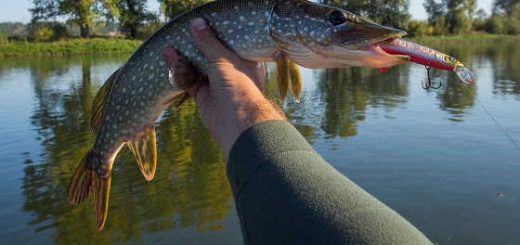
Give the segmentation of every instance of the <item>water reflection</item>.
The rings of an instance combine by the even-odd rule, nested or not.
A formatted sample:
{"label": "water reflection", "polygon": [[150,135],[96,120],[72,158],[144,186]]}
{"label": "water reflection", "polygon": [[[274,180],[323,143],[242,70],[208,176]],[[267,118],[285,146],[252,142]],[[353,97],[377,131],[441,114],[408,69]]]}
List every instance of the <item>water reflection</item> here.
{"label": "water reflection", "polygon": [[325,110],[321,125],[321,129],[326,133],[328,137],[349,137],[357,134],[356,125],[365,119],[365,113],[367,106],[380,107],[389,110],[406,101],[408,90],[408,68],[405,66],[392,69],[386,73],[382,74],[375,70],[361,69],[355,68],[351,69],[333,70],[326,70],[320,73],[317,92],[323,101],[325,106]]}
{"label": "water reflection", "polygon": [[520,95],[520,70],[518,65],[520,64],[520,48],[518,48],[518,42],[506,42],[502,45],[495,45],[494,48],[490,48],[487,53],[491,59],[491,63],[493,66],[493,77],[494,81],[493,86],[493,91],[495,94],[506,95],[513,94]]}
{"label": "water reflection", "polygon": [[[92,86],[92,59],[83,59],[79,64],[70,61],[55,64],[43,62],[34,64],[31,68],[31,75],[36,97],[35,109],[31,118],[33,124],[37,130],[43,150],[42,161],[36,164],[29,164],[24,168],[23,189],[26,201],[22,209],[33,214],[33,218],[29,223],[38,233],[53,229],[52,239],[59,244],[69,244],[81,241],[86,244],[110,243],[142,239],[142,234],[177,228],[193,228],[200,232],[222,228],[220,221],[227,216],[231,208],[231,194],[225,173],[225,165],[216,145],[209,137],[197,116],[192,102],[179,109],[167,110],[157,127],[159,166],[155,182],[146,184],[127,151],[123,152],[115,164],[114,180],[112,185],[109,220],[106,231],[93,236],[95,224],[89,203],[75,209],[66,202],[65,194],[68,181],[78,162],[90,146],[92,139],[88,125],[91,112],[91,103],[99,84]],[[62,78],[70,77],[74,66],[79,66],[80,76],[74,81],[63,86],[59,84]],[[29,158],[26,163],[35,162]]]}
{"label": "water reflection", "polygon": [[437,97],[440,102],[440,108],[445,111],[449,112],[451,115],[450,120],[456,122],[462,122],[467,109],[472,108],[475,104],[476,89],[478,85],[467,86],[462,84],[457,77],[452,74],[442,71],[436,71],[432,72],[432,75],[443,81],[443,89],[432,91],[437,93]]}

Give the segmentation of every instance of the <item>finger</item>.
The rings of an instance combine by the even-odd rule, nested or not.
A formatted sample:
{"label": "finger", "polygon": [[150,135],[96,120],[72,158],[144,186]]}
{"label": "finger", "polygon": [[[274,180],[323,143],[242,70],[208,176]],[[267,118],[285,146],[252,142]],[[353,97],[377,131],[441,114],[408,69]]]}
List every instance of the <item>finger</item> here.
{"label": "finger", "polygon": [[254,76],[256,76],[252,79],[257,87],[263,92],[265,91],[265,84],[267,72],[266,71],[264,63],[260,62],[259,62],[255,64],[254,71]]}
{"label": "finger", "polygon": [[209,85],[206,83],[199,83],[195,88],[187,92],[194,98],[194,99],[198,108],[199,108],[199,112],[203,110],[210,104],[209,100],[211,100],[211,91]]}
{"label": "finger", "polygon": [[186,91],[193,97],[196,98],[199,91],[203,86],[207,86],[206,87],[209,85],[209,81],[207,76],[202,76],[202,75],[197,78],[195,84],[192,88],[191,88]]}
{"label": "finger", "polygon": [[172,47],[168,46],[166,47],[164,47],[161,51],[161,55],[163,59],[167,65],[170,70],[173,71],[178,62],[178,61],[180,58],[180,57],[175,51]]}
{"label": "finger", "polygon": [[214,62],[221,58],[225,58],[233,62],[237,59],[236,55],[224,46],[217,38],[209,27],[204,19],[200,18],[197,18],[192,21],[191,32],[192,30],[192,35],[199,50],[205,55],[209,62]]}

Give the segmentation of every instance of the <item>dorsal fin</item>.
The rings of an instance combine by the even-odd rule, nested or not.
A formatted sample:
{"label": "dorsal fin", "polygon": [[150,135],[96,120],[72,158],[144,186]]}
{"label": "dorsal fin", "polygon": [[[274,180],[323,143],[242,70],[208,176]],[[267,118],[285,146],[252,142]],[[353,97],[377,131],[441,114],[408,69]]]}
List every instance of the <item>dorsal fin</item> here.
{"label": "dorsal fin", "polygon": [[107,102],[107,99],[111,89],[112,85],[116,80],[119,74],[120,68],[112,74],[102,86],[99,90],[96,96],[93,101],[92,108],[92,116],[90,122],[90,127],[93,133],[97,133],[100,127],[101,122],[103,117],[104,109]]}
{"label": "dorsal fin", "polygon": [[289,89],[294,99],[297,103],[300,103],[301,99],[302,84],[302,80],[300,72],[298,67],[296,64],[289,61],[289,65],[290,83]]}
{"label": "dorsal fin", "polygon": [[279,95],[281,101],[284,101],[289,89],[290,81],[290,74],[289,61],[286,56],[282,53],[280,53],[276,59],[276,63],[277,69],[276,71],[277,75]]}

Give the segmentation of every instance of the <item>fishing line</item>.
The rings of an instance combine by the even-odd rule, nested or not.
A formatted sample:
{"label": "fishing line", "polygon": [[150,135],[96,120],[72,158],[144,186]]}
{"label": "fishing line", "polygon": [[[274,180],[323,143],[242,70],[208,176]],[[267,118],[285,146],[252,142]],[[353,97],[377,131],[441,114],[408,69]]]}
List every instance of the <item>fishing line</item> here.
{"label": "fishing line", "polygon": [[511,143],[519,150],[520,150],[520,146],[512,137],[507,131],[491,113],[484,105],[479,99],[474,92],[470,90],[468,86],[462,86],[474,97],[477,102],[492,120],[496,125],[502,132],[505,136],[507,138],[508,138]]}

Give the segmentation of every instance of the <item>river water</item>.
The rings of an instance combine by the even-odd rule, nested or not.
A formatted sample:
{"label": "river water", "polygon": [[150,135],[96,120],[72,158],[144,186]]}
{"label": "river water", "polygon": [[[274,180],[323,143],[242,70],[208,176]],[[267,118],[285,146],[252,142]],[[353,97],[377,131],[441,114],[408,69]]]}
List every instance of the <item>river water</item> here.
{"label": "river water", "polygon": [[[402,65],[384,73],[368,69],[322,70],[303,70],[304,86],[302,103],[296,104],[290,99],[282,105],[290,120],[322,156],[340,171],[404,216],[438,244],[520,244],[520,150],[506,136],[520,143],[520,46],[515,42],[467,42],[458,43],[439,42],[430,45],[459,57],[477,74],[477,85],[467,88],[457,81],[454,75],[435,71],[432,76],[443,85],[443,89],[426,91],[420,85],[426,78],[426,69],[419,65]],[[91,102],[101,84],[128,56],[123,55],[114,57],[14,58],[0,60],[0,207],[0,235],[3,244],[110,244],[114,243],[179,244],[240,244],[242,239],[230,189],[226,176],[224,159],[199,119],[192,101],[180,108],[169,108],[157,122],[158,170],[154,181],[146,184],[127,149],[123,150],[116,162],[113,176],[108,220],[104,231],[96,233],[90,198],[85,204],[75,207],[68,204],[65,195],[68,182],[77,164],[92,142],[88,124],[91,113]],[[275,95],[276,85],[272,81],[268,89]],[[486,110],[499,122],[500,126],[495,123]]]}

